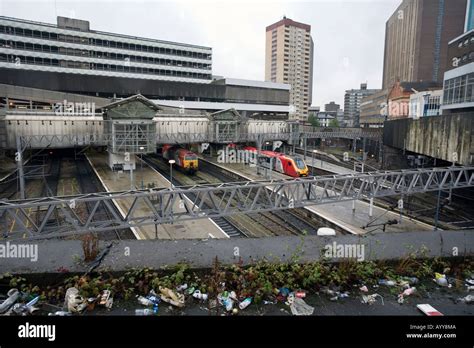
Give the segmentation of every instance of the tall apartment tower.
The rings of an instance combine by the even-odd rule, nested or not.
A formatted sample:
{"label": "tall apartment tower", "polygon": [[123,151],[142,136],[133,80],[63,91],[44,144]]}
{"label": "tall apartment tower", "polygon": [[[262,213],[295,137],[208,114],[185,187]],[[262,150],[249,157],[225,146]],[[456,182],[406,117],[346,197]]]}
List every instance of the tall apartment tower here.
{"label": "tall apartment tower", "polygon": [[383,80],[383,89],[392,87],[397,80],[414,82],[429,81],[435,81],[442,84],[446,64],[448,43],[451,39],[462,34],[465,24],[463,20],[466,10],[466,0],[403,0],[399,6],[386,23]]}
{"label": "tall apartment tower", "polygon": [[308,109],[312,102],[313,55],[313,41],[310,33],[311,29],[310,25],[300,23],[284,17],[283,19],[271,25],[266,28],[266,49],[265,72],[265,80],[274,82],[291,84],[290,97],[290,118],[294,119],[307,120],[308,116]]}

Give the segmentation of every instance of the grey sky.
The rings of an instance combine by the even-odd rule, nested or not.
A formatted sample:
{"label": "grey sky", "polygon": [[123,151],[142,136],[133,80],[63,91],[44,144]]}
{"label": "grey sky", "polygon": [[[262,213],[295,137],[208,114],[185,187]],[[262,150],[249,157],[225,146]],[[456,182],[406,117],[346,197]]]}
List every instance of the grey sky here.
{"label": "grey sky", "polygon": [[2,15],[52,23],[56,23],[56,14],[91,21],[91,29],[208,46],[213,47],[213,74],[236,78],[264,80],[265,27],[280,19],[285,15],[291,19],[309,24],[315,45],[313,87],[313,104],[322,106],[332,100],[342,105],[345,89],[358,88],[361,82],[368,82],[368,88],[380,88],[382,77],[385,22],[402,0],[347,0],[277,1],[267,0],[213,1],[205,0],[155,1],[122,0],[115,1],[13,0],[0,0],[0,11]]}

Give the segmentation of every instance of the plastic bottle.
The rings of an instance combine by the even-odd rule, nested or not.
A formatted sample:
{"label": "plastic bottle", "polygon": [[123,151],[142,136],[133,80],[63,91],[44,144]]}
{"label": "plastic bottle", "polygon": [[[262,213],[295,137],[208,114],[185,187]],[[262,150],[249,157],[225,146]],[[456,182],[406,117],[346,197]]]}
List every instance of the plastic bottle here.
{"label": "plastic bottle", "polygon": [[242,310],[249,306],[251,304],[252,300],[250,297],[248,298],[247,298],[239,304],[239,308]]}
{"label": "plastic bottle", "polygon": [[151,309],[136,309],[135,311],[135,315],[140,316],[149,316],[154,314],[154,311]]}
{"label": "plastic bottle", "polygon": [[378,283],[379,285],[392,286],[396,285],[395,281],[383,279],[380,279]]}
{"label": "plastic bottle", "polygon": [[139,296],[137,299],[139,303],[145,306],[153,306],[154,302],[149,299],[142,296]]}

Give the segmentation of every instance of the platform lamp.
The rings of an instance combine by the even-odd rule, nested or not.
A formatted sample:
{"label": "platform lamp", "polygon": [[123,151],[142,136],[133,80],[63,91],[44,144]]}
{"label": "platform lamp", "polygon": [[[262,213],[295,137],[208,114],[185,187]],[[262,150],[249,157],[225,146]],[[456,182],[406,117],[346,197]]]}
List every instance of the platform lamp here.
{"label": "platform lamp", "polygon": [[172,171],[173,163],[174,165],[176,161],[174,160],[170,160],[168,161],[170,165],[170,186],[171,190],[173,188],[172,177]]}
{"label": "platform lamp", "polygon": [[312,149],[312,176],[314,176],[314,156],[317,152],[318,151],[314,149],[313,151]]}
{"label": "platform lamp", "polygon": [[139,149],[141,152],[140,151],[141,167],[141,187],[142,191],[144,189],[143,174],[143,150],[146,149],[142,146],[140,146]]}

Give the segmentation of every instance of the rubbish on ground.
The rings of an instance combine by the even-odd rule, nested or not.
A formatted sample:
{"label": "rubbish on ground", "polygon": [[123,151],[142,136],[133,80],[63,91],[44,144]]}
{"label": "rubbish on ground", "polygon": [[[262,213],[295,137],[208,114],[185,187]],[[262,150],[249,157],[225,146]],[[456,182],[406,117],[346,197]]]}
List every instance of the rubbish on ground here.
{"label": "rubbish on ground", "polygon": [[188,288],[186,292],[188,295],[192,295],[194,293],[195,289],[195,287],[190,287],[192,288]]}
{"label": "rubbish on ground", "polygon": [[474,286],[474,279],[465,279],[465,282],[468,284],[466,285]]}
{"label": "rubbish on ground", "polygon": [[438,311],[430,305],[428,304],[418,304],[417,307],[418,309],[428,316],[443,316],[443,314],[442,313]]}
{"label": "rubbish on ground", "polygon": [[109,290],[103,290],[99,301],[99,305],[105,306],[111,295],[111,291]]}
{"label": "rubbish on ground", "polygon": [[249,306],[251,304],[252,300],[252,298],[248,297],[239,304],[239,308],[242,310]]}
{"label": "rubbish on ground", "polygon": [[196,299],[202,300],[205,301],[208,299],[208,294],[204,294],[199,291],[201,290],[196,290],[193,294],[192,296]]}
{"label": "rubbish on ground", "polygon": [[461,298],[458,300],[467,304],[470,304],[474,302],[474,295],[468,295],[463,298]]}
{"label": "rubbish on ground", "polygon": [[12,288],[14,289],[10,289],[7,294],[8,298],[0,304],[0,314],[4,313],[11,307],[12,307],[19,298],[20,296],[20,292],[17,290],[19,289]]}
{"label": "rubbish on ground", "polygon": [[467,290],[470,291],[474,290],[474,286],[467,286]]}
{"label": "rubbish on ground", "polygon": [[365,286],[360,287],[359,290],[361,290],[363,292],[368,292],[368,290],[367,286],[363,285]]}
{"label": "rubbish on ground", "polygon": [[140,304],[144,306],[152,306],[154,303],[150,300],[143,296],[138,296],[137,299]]}
{"label": "rubbish on ground", "polygon": [[229,296],[232,300],[237,301],[238,301],[237,295],[235,291],[231,291],[229,294]]}
{"label": "rubbish on ground", "polygon": [[97,299],[97,298],[92,297],[87,299],[87,310],[90,311],[94,310]]}
{"label": "rubbish on ground", "polygon": [[183,294],[176,294],[175,292],[168,288],[164,288],[160,286],[159,289],[161,294],[160,296],[163,301],[171,304],[177,307],[184,307],[184,303],[185,299]]}
{"label": "rubbish on ground", "polygon": [[230,311],[233,309],[234,301],[234,300],[230,298],[229,293],[226,291],[224,291],[224,292],[218,295],[218,300],[221,305],[225,306],[226,310],[226,311]]}
{"label": "rubbish on ground", "polygon": [[37,296],[27,303],[25,304],[20,304],[18,303],[13,306],[12,309],[13,312],[19,315],[22,315],[31,314],[39,310],[39,309],[33,306],[39,301],[40,297],[41,296]]}
{"label": "rubbish on ground", "polygon": [[159,303],[154,303],[153,306],[153,310],[154,314],[157,314],[159,309],[158,304]]}
{"label": "rubbish on ground", "polygon": [[398,303],[403,304],[404,302],[404,298],[405,296],[409,296],[416,292],[416,288],[414,287],[409,288],[405,289],[402,293],[398,295]]}
{"label": "rubbish on ground", "polygon": [[314,307],[311,306],[306,303],[303,299],[296,297],[292,294],[288,296],[288,301],[291,311],[293,315],[302,316],[312,315],[314,311]]}
{"label": "rubbish on ground", "polygon": [[305,298],[306,296],[306,292],[304,291],[297,291],[295,294],[296,297],[301,298]]}
{"label": "rubbish on ground", "polygon": [[213,299],[212,299],[210,300],[209,301],[209,308],[212,309],[217,307],[217,300]]}
{"label": "rubbish on ground", "polygon": [[362,303],[365,303],[371,305],[376,302],[378,296],[379,298],[380,296],[382,303],[382,305],[384,305],[384,301],[382,296],[376,293],[377,294],[367,295],[362,295]]}
{"label": "rubbish on ground", "polygon": [[435,273],[435,279],[432,279],[439,285],[445,287],[451,287],[452,285],[448,283],[448,281],[445,274]]}
{"label": "rubbish on ground", "polygon": [[232,313],[235,314],[233,315],[238,314],[238,309],[236,308],[235,307],[232,311]]}
{"label": "rubbish on ground", "polygon": [[334,229],[325,227],[320,227],[322,228],[318,228],[317,233],[318,236],[334,236],[336,235],[336,231]]}
{"label": "rubbish on ground", "polygon": [[188,287],[189,286],[185,283],[186,284],[183,284],[179,286],[176,288],[178,292],[179,291],[183,291],[187,289]]}
{"label": "rubbish on ground", "polygon": [[66,307],[67,308],[69,312],[75,313],[79,313],[83,311],[84,311],[87,306],[87,304],[85,300],[82,296],[79,295],[79,292],[77,288],[73,287],[67,289],[65,297],[65,302],[64,307]]}
{"label": "rubbish on ground", "polygon": [[145,308],[147,309],[136,309],[135,311],[135,315],[138,316],[149,316],[154,314],[154,311],[151,309]]}
{"label": "rubbish on ground", "polygon": [[275,304],[278,302],[276,301],[270,301],[264,300],[263,303],[264,305]]}
{"label": "rubbish on ground", "polygon": [[405,278],[409,283],[410,285],[414,285],[419,283],[419,279],[416,277],[405,277]]}
{"label": "rubbish on ground", "polygon": [[53,313],[49,313],[48,316],[69,316],[73,315],[69,312],[65,311],[57,311]]}
{"label": "rubbish on ground", "polygon": [[285,287],[283,287],[279,289],[279,294],[280,294],[285,297],[286,297],[290,294],[290,290],[287,288]]}
{"label": "rubbish on ground", "polygon": [[395,286],[396,284],[396,282],[392,280],[380,279],[378,282],[379,285],[391,286]]}

